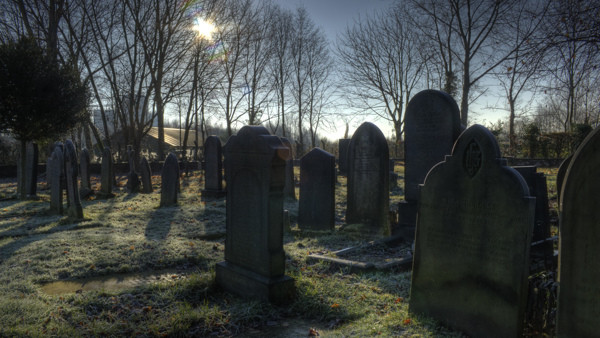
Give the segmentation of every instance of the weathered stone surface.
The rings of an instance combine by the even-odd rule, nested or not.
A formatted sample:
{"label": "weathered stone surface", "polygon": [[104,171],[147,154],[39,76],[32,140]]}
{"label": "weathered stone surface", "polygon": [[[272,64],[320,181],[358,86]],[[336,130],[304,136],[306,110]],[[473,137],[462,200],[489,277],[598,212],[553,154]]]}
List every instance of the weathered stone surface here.
{"label": "weathered stone surface", "polygon": [[255,126],[245,126],[237,134],[229,139],[225,147],[225,161],[227,188],[227,216],[226,220],[227,234],[225,252],[225,261],[216,265],[216,282],[225,289],[238,295],[276,302],[284,302],[290,299],[294,292],[294,280],[285,275],[285,254],[283,248],[283,189],[285,177],[285,162],[289,155],[289,149],[283,145],[279,137],[270,135],[266,128]]}
{"label": "weathered stone surface", "polygon": [[335,183],[336,179],[335,170],[335,156],[319,148],[314,148],[300,159],[300,193],[299,204],[298,225],[300,229],[321,230],[333,230],[335,223]]}
{"label": "weathered stone surface", "polygon": [[84,197],[88,196],[93,193],[93,189],[91,188],[90,169],[90,156],[89,152],[86,147],[81,150],[80,169],[81,182],[80,193],[80,197],[84,198]]}
{"label": "weathered stone surface", "polygon": [[565,159],[563,161],[560,165],[557,173],[556,180],[557,194],[557,198],[560,204],[560,197],[562,192],[562,188],[567,170],[572,159],[573,154],[571,154]]}
{"label": "weathered stone surface", "polygon": [[140,160],[140,164],[139,165],[141,177],[142,185],[142,193],[151,193],[153,192],[152,181],[152,172],[149,164],[145,156],[142,156]]}
{"label": "weathered stone surface", "polygon": [[101,172],[101,194],[108,196],[112,195],[112,188],[114,179],[113,166],[113,160],[110,148],[106,146],[102,153]]}
{"label": "weathered stone surface", "polygon": [[220,139],[216,136],[208,136],[204,143],[204,159],[205,163],[204,167],[205,187],[202,193],[202,198],[216,198],[225,196],[227,192],[223,189],[222,164],[222,147]]}
{"label": "weathered stone surface", "polygon": [[290,141],[286,138],[282,137],[281,140],[283,145],[289,149],[289,154],[286,160],[285,175],[285,181],[283,193],[285,198],[296,199],[295,188],[294,168],[293,161],[293,149]]}
{"label": "weathered stone surface", "polygon": [[51,155],[47,162],[47,180],[50,186],[50,212],[56,214],[63,214],[63,194],[61,182],[61,178],[64,166],[64,159],[62,147],[55,147]]}
{"label": "weathered stone surface", "polygon": [[35,197],[37,193],[38,162],[39,154],[38,149],[38,145],[32,142],[28,142],[27,146],[26,163],[25,176],[26,174],[26,185],[25,183],[26,195],[29,197]]}
{"label": "weathered stone surface", "polygon": [[598,269],[598,259],[600,255],[600,200],[598,196],[600,189],[600,128],[596,128],[586,138],[573,155],[566,173],[562,189],[560,208],[559,263],[559,291],[556,333],[558,337],[597,337],[600,331],[600,269]]}
{"label": "weathered stone surface", "polygon": [[530,195],[536,198],[535,220],[532,241],[535,242],[546,239],[550,237],[550,222],[548,198],[546,176],[542,173],[538,173],[536,166],[518,166],[520,167],[512,167],[518,171],[525,180],[528,186],[530,193]]}
{"label": "weathered stone surface", "polygon": [[355,131],[348,148],[348,162],[347,201],[346,224],[363,223],[372,229],[390,235],[389,216],[389,152],[387,142],[383,134],[378,127],[371,123],[365,122]]}
{"label": "weathered stone surface", "polygon": [[474,337],[518,337],[522,335],[524,313],[527,297],[527,284],[529,257],[535,210],[535,199],[530,197],[526,182],[515,170],[506,166],[494,137],[485,127],[474,125],[465,131],[456,142],[451,155],[430,170],[420,191],[410,300],[409,307],[412,312],[425,314],[435,318]]}
{"label": "weathered stone surface", "polygon": [[161,196],[160,207],[171,206],[176,204],[178,199],[179,182],[180,172],[179,164],[176,155],[173,153],[169,153],[164,163],[161,175]]}
{"label": "weathered stone surface", "polygon": [[351,139],[339,139],[338,148],[339,153],[338,164],[339,173],[342,175],[346,175],[348,170],[348,154],[347,156],[348,147],[350,143]]}
{"label": "weathered stone surface", "polygon": [[71,140],[67,140],[65,143],[65,161],[66,177],[67,197],[69,200],[67,213],[69,217],[76,219],[83,219],[83,211],[78,186],[78,173],[79,165],[77,159],[77,155],[75,147]]}

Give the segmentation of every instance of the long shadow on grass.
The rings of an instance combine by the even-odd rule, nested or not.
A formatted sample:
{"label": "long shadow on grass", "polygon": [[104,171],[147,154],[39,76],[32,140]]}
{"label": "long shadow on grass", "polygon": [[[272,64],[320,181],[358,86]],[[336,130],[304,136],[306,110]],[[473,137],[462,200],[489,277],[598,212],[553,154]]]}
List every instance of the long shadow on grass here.
{"label": "long shadow on grass", "polygon": [[177,205],[170,207],[162,207],[157,209],[153,212],[151,217],[146,227],[145,232],[145,237],[149,240],[158,240],[162,241],[166,239],[171,228],[171,224],[173,220],[178,209]]}

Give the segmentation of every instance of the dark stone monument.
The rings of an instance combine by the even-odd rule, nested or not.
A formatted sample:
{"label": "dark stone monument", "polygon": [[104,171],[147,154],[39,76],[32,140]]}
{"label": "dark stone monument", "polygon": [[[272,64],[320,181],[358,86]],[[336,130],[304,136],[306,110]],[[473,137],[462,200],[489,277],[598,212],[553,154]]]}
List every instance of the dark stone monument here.
{"label": "dark stone monument", "polygon": [[229,139],[225,147],[225,161],[227,188],[227,212],[226,223],[227,233],[225,249],[225,261],[216,265],[216,282],[227,291],[243,296],[282,303],[290,300],[294,293],[294,280],[285,275],[285,254],[283,248],[283,190],[285,175],[285,164],[290,150],[284,146],[279,137],[270,135],[264,127],[256,126],[245,126],[237,134]]}
{"label": "dark stone monument", "polygon": [[535,199],[529,196],[528,188],[523,178],[502,159],[497,142],[489,130],[479,125],[474,125],[465,131],[456,142],[451,156],[432,168],[421,186],[409,308],[411,312],[424,314],[435,318],[474,337],[518,337],[522,335],[527,292],[529,256],[535,209]]}
{"label": "dark stone monument", "polygon": [[348,157],[347,152],[351,139],[339,139],[338,148],[339,153],[338,164],[339,173],[342,175],[347,175],[348,169]]}
{"label": "dark stone monument", "polygon": [[293,156],[293,149],[290,141],[286,138],[281,137],[281,140],[285,147],[289,148],[289,154],[286,160],[285,177],[285,183],[283,192],[284,198],[288,198],[296,200],[295,187],[294,171]]}
{"label": "dark stone monument", "polygon": [[152,172],[149,164],[145,156],[142,156],[140,160],[140,164],[139,165],[141,177],[142,187],[142,193],[151,193],[153,192],[152,181]]}
{"label": "dark stone monument", "polygon": [[179,187],[179,182],[180,170],[178,161],[176,155],[170,152],[165,161],[162,169],[161,178],[161,194],[160,207],[171,206],[176,204],[178,195]]}
{"label": "dark stone monument", "polygon": [[298,225],[300,229],[317,230],[333,230],[335,223],[335,184],[336,180],[335,165],[335,156],[319,148],[313,148],[310,152],[303,156],[300,161],[300,193],[299,204]]}
{"label": "dark stone monument", "polygon": [[227,192],[223,189],[222,178],[222,146],[219,137],[213,135],[207,137],[204,143],[204,157],[205,163],[204,167],[205,175],[205,187],[201,194],[202,199],[209,198],[219,198],[225,196]]}
{"label": "dark stone monument", "polygon": [[54,214],[63,214],[63,188],[61,182],[61,176],[63,175],[64,165],[64,159],[62,147],[55,147],[50,157],[47,161],[47,180],[50,187],[50,212]]}
{"label": "dark stone monument", "polygon": [[365,122],[355,131],[348,148],[348,167],[346,224],[362,223],[374,230],[379,231],[386,235],[390,235],[389,212],[389,152],[387,142],[383,134],[378,127],[369,122]]}
{"label": "dark stone monument", "polygon": [[113,160],[110,148],[109,147],[105,147],[102,154],[101,171],[101,194],[108,197],[113,195],[112,190],[113,182],[114,184]]}
{"label": "dark stone monument", "polygon": [[598,337],[600,330],[600,271],[598,267],[598,259],[600,255],[600,200],[597,195],[600,190],[600,128],[597,128],[589,134],[574,153],[566,172],[562,189],[560,205],[559,264],[559,284],[557,318],[556,333],[557,337]]}
{"label": "dark stone monument", "polygon": [[91,187],[90,170],[90,156],[89,152],[87,148],[84,148],[81,150],[80,169],[81,182],[80,197],[83,198],[93,194],[93,191]]}
{"label": "dark stone monument", "polygon": [[38,144],[31,142],[27,142],[26,159],[26,167],[25,171],[26,179],[25,187],[26,191],[26,195],[29,197],[35,197],[37,193],[38,160],[39,156],[38,148]]}
{"label": "dark stone monument", "polygon": [[398,206],[400,228],[393,231],[406,232],[406,237],[413,238],[418,200],[418,193],[419,185],[423,183],[426,175],[434,165],[444,160],[444,156],[450,154],[453,146],[461,131],[459,108],[453,98],[444,92],[435,90],[424,90],[415,95],[409,102],[405,116],[405,140],[404,144],[405,158],[404,189],[405,201]]}
{"label": "dark stone monument", "polygon": [[129,168],[127,184],[127,189],[128,193],[135,193],[139,192],[141,183],[140,180],[139,175],[136,171],[135,166],[135,152],[132,145],[128,145],[127,148],[128,160]]}
{"label": "dark stone monument", "polygon": [[83,219],[83,211],[78,186],[78,169],[79,165],[77,159],[77,153],[74,145],[69,139],[65,143],[65,161],[66,177],[67,197],[69,200],[67,213],[70,218],[79,219]]}

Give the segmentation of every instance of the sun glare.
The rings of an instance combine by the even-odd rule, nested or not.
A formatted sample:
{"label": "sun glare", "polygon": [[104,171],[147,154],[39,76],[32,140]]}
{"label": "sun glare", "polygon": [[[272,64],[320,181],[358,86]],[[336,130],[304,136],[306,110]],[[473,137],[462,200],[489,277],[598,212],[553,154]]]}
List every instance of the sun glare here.
{"label": "sun glare", "polygon": [[207,40],[211,40],[212,38],[212,34],[215,29],[215,26],[210,22],[200,18],[196,18],[195,21],[193,28],[197,33],[199,38],[202,38]]}

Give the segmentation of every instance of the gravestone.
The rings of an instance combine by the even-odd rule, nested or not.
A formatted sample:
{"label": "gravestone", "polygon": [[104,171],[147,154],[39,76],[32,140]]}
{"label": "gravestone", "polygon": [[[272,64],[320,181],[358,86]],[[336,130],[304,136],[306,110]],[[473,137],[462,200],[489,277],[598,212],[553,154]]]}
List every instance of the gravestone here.
{"label": "gravestone", "polygon": [[333,230],[335,223],[335,184],[336,180],[335,169],[335,156],[319,148],[313,148],[310,152],[303,156],[300,161],[300,191],[298,221],[298,225],[300,229],[319,230]]}
{"label": "gravestone", "polygon": [[223,190],[222,177],[222,146],[219,137],[213,135],[206,138],[204,145],[204,157],[205,163],[204,167],[205,171],[205,187],[202,191],[201,198],[219,198],[225,196],[227,191]]}
{"label": "gravestone", "polygon": [[178,195],[179,187],[179,178],[180,174],[179,165],[176,155],[170,152],[165,161],[162,169],[161,178],[161,194],[160,207],[171,206],[176,204]]}
{"label": "gravestone", "polygon": [[135,193],[139,192],[141,183],[140,180],[139,175],[136,171],[135,166],[135,152],[132,145],[128,145],[127,148],[128,160],[129,168],[127,184],[127,189],[128,193]]}
{"label": "gravestone", "polygon": [[63,188],[61,184],[61,178],[64,167],[64,159],[62,147],[55,147],[50,157],[47,161],[47,180],[50,186],[50,213],[62,215],[63,211]]}
{"label": "gravestone", "polygon": [[567,169],[562,189],[560,205],[559,260],[559,286],[556,333],[557,337],[597,337],[600,331],[600,269],[598,269],[598,259],[600,255],[600,200],[597,195],[600,190],[600,128],[597,128],[590,133],[575,152]]}
{"label": "gravestone", "polygon": [[431,169],[421,187],[416,234],[409,310],[432,317],[473,337],[519,337],[522,333],[525,307],[527,298],[527,282],[529,262],[529,251],[535,211],[535,199],[530,196],[525,180],[501,158],[497,142],[489,130],[479,125],[474,125],[465,131],[456,142],[451,155]]}
{"label": "gravestone", "polygon": [[[564,181],[565,176],[573,155],[572,154],[563,160],[563,161],[560,165],[557,173],[556,180],[557,195],[557,199],[560,204],[560,198]],[[560,205],[559,208],[560,210]]]}
{"label": "gravestone", "polygon": [[279,137],[270,135],[264,127],[256,126],[244,126],[236,136],[231,136],[225,147],[225,161],[227,188],[226,209],[226,222],[227,234],[225,248],[225,261],[216,264],[216,282],[227,291],[243,296],[282,303],[290,300],[294,293],[294,280],[285,275],[285,253],[283,249],[283,189],[285,177],[285,167],[289,149],[283,145]]}
{"label": "gravestone", "polygon": [[145,156],[142,156],[140,160],[140,165],[139,165],[141,177],[142,189],[142,193],[151,193],[153,192],[152,181],[152,172],[149,164]]}
{"label": "gravestone", "polygon": [[389,220],[389,152],[387,142],[383,134],[378,127],[369,122],[365,122],[357,129],[352,138],[347,151],[348,159],[347,200],[346,224],[363,223],[373,230],[381,232],[386,235],[390,235]]}
{"label": "gravestone", "polygon": [[81,186],[80,193],[80,197],[83,198],[93,194],[93,191],[91,187],[90,172],[90,156],[89,152],[87,148],[83,148],[81,152],[80,166]]}
{"label": "gravestone", "polygon": [[406,236],[413,239],[418,199],[418,193],[419,185],[423,183],[426,175],[434,165],[444,160],[444,156],[450,154],[454,143],[462,131],[460,121],[459,109],[453,98],[444,92],[435,90],[424,90],[415,95],[409,102],[406,110],[404,131],[405,135],[404,149],[405,157],[404,189],[405,201],[398,205],[399,219],[401,231],[407,231]]}
{"label": "gravestone", "polygon": [[38,161],[39,154],[38,149],[38,144],[31,142],[27,142],[26,159],[26,167],[25,171],[26,179],[25,187],[26,191],[26,195],[29,197],[35,197],[37,192]]}
{"label": "gravestone", "polygon": [[339,139],[338,148],[339,153],[338,164],[339,173],[343,175],[347,175],[348,167],[348,159],[347,152],[351,139]]}
{"label": "gravestone", "polygon": [[101,171],[101,194],[107,197],[113,196],[112,190],[113,182],[114,184],[113,161],[111,151],[109,147],[105,147],[102,154]]}
{"label": "gravestone", "polygon": [[65,160],[67,196],[69,200],[67,213],[70,218],[79,219],[83,219],[83,211],[78,186],[78,165],[76,149],[73,143],[69,139],[65,143]]}
{"label": "gravestone", "polygon": [[281,140],[285,147],[287,147],[289,150],[288,156],[286,160],[285,175],[285,183],[283,193],[285,198],[296,199],[295,188],[294,170],[293,159],[293,155],[292,146],[290,142],[287,138],[282,137]]}

